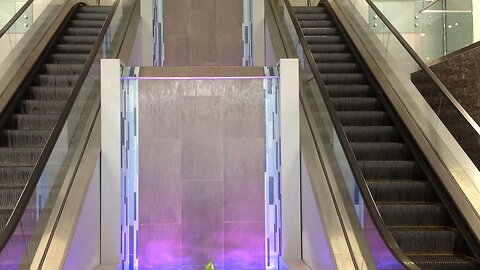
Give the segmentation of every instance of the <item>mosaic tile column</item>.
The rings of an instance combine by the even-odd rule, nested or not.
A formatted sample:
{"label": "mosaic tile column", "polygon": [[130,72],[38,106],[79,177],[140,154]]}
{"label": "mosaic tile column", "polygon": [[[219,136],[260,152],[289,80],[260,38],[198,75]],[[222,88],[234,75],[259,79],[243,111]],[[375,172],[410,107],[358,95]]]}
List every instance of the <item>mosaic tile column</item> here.
{"label": "mosaic tile column", "polygon": [[[121,218],[122,222],[121,227],[121,249],[122,269],[138,269],[138,195],[138,124],[138,116],[137,112],[138,104],[138,80],[122,80],[121,99],[121,168],[121,189],[122,209]],[[128,67],[123,69],[123,76],[136,77],[138,74],[138,68],[130,68]]]}

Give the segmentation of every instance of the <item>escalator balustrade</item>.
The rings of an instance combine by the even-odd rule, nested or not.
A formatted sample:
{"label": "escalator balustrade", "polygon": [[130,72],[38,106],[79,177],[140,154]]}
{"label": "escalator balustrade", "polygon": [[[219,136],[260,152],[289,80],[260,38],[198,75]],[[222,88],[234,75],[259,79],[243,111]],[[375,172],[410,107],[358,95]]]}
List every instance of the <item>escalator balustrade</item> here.
{"label": "escalator balustrade", "polygon": [[322,5],[315,7],[293,7],[294,11],[322,79],[328,91],[328,95],[354,154],[357,162],[384,223],[402,251],[421,269],[480,269],[480,264],[474,257],[470,248],[433,186],[431,181],[412,152],[412,146],[407,143],[400,131],[400,126],[394,123],[391,116],[382,103],[377,93],[367,79],[367,75],[360,66],[359,58],[355,57],[354,52],[346,41],[346,37],[336,23],[327,7]]}
{"label": "escalator balustrade", "polygon": [[111,6],[79,6],[71,17],[54,43],[44,54],[43,61],[35,74],[28,74],[33,78],[29,84],[23,86],[24,91],[17,104],[11,104],[14,108],[10,114],[5,116],[7,120],[1,128],[0,135],[0,233],[2,232],[20,197],[48,140],[52,140],[51,135],[61,113],[65,108],[66,102],[84,67],[86,61],[111,10]]}

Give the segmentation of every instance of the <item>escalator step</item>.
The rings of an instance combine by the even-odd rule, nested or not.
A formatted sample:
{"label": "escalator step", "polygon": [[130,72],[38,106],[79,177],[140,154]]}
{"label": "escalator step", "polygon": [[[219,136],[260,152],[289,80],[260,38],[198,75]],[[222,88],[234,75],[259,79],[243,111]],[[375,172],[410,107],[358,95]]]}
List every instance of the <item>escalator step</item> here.
{"label": "escalator step", "polygon": [[1,135],[0,140],[2,146],[7,147],[21,147],[19,146],[28,147],[43,147],[46,143],[51,133],[51,130],[7,130],[3,129]]}
{"label": "escalator step", "polygon": [[348,85],[355,84],[361,84],[366,83],[366,81],[365,76],[361,73],[323,73],[319,75],[321,76],[321,78],[325,84],[329,85],[332,84],[339,85],[344,84]]}
{"label": "escalator step", "polygon": [[384,179],[385,180],[389,179],[393,180],[408,179],[416,180],[421,179],[425,179],[425,176],[422,170],[416,161],[359,161],[358,164],[366,180]]}
{"label": "escalator step", "polygon": [[98,35],[100,32],[101,28],[79,28],[69,27],[65,30],[64,34],[71,36],[98,36]]}
{"label": "escalator step", "polygon": [[419,267],[423,270],[455,270],[459,269],[464,270],[476,270],[480,269],[480,264],[472,258],[464,255],[454,254],[443,254],[433,255],[424,254],[420,255],[409,255],[409,258]]}
{"label": "escalator step", "polygon": [[26,98],[30,99],[43,100],[52,100],[50,99],[59,100],[64,100],[68,99],[68,98],[71,93],[73,89],[72,87],[40,87],[36,86],[38,87],[30,87],[27,91]]}
{"label": "escalator step", "polygon": [[95,28],[101,28],[103,25],[105,21],[103,20],[73,20],[70,22],[70,26],[74,27],[78,27]]}
{"label": "escalator step", "polygon": [[322,6],[293,6],[292,8],[294,12],[294,13],[298,14],[307,13],[322,13],[326,11],[326,9]]}
{"label": "escalator step", "polygon": [[43,149],[44,148],[34,148],[30,147],[24,148],[26,147],[18,148],[10,148],[0,147],[0,166],[34,166],[36,163]]}
{"label": "escalator step", "polygon": [[19,112],[21,113],[32,114],[60,114],[63,110],[64,106],[66,102],[65,101],[53,100],[22,100],[19,105]]}
{"label": "escalator step", "polygon": [[9,121],[9,127],[17,129],[53,129],[60,115],[41,115],[31,114],[33,115],[27,114],[13,114]]}
{"label": "escalator step", "polygon": [[442,204],[428,203],[420,203],[412,202],[410,203],[377,203],[377,206],[382,218],[387,226],[443,226],[450,221],[445,208]]}
{"label": "escalator step", "polygon": [[392,123],[387,113],[383,111],[338,111],[337,114],[342,125],[347,126],[382,126],[389,125]]}
{"label": "escalator step", "polygon": [[338,30],[335,28],[330,27],[328,28],[306,28],[302,29],[304,35],[307,36],[326,35],[339,35]]}
{"label": "escalator step", "polygon": [[84,64],[87,59],[89,54],[83,54],[75,53],[77,54],[71,53],[53,53],[49,55],[49,63],[70,64]]}
{"label": "escalator step", "polygon": [[316,65],[320,73],[354,73],[360,70],[356,63],[321,63]]}
{"label": "escalator step", "polygon": [[348,47],[344,44],[313,44],[309,45],[309,48],[312,53],[348,53],[349,51]]}
{"label": "escalator step", "polygon": [[78,8],[78,12],[85,13],[104,13],[108,15],[112,8],[111,6],[82,6]]}
{"label": "escalator step", "polygon": [[33,83],[33,85],[43,87],[53,87],[70,88],[74,86],[77,81],[79,76],[75,75],[53,75],[41,74],[36,77],[36,78]]}
{"label": "escalator step", "polygon": [[316,63],[350,63],[355,61],[355,59],[351,53],[314,53],[313,56]]}
{"label": "escalator step", "polygon": [[392,201],[390,202],[399,201],[415,201],[419,202],[424,201],[431,201],[435,200],[435,194],[433,189],[430,183],[425,180],[368,180],[367,183],[370,191],[375,201]]}
{"label": "escalator step", "polygon": [[15,207],[23,191],[23,187],[21,188],[11,188],[3,189],[5,188],[0,188],[0,208],[3,209],[11,209]]}
{"label": "escalator step", "polygon": [[334,25],[333,21],[329,20],[321,20],[317,21],[299,21],[299,24],[301,28],[317,28],[317,27],[321,28],[330,27],[334,26]]}
{"label": "escalator step", "polygon": [[345,126],[344,129],[346,135],[350,142],[398,142],[402,141],[402,138],[394,126]]}
{"label": "escalator step", "polygon": [[77,20],[106,20],[106,19],[108,16],[108,14],[104,13],[77,13],[74,15],[74,19]]}
{"label": "escalator step", "polygon": [[461,235],[458,230],[445,227],[390,227],[391,233],[393,237],[404,252],[408,254],[455,254],[456,247],[460,246],[465,243]]}
{"label": "escalator step", "polygon": [[411,159],[411,155],[409,150],[405,143],[394,143],[392,142],[374,143],[368,142],[370,143],[352,143],[350,144],[353,151],[358,162],[367,160],[372,161],[378,161],[407,160]]}
{"label": "escalator step", "polygon": [[79,75],[82,71],[84,66],[82,65],[62,64],[45,64],[41,72],[44,74],[57,75]]}
{"label": "escalator step", "polygon": [[65,35],[61,37],[60,36],[59,43],[70,44],[88,44],[93,45],[97,39],[97,37],[83,36],[65,36]]}
{"label": "escalator step", "polygon": [[296,16],[299,22],[300,21],[306,21],[323,20],[329,20],[330,18],[330,17],[327,13],[323,13],[320,12],[316,13],[298,13]]}
{"label": "escalator step", "polygon": [[326,35],[322,36],[305,36],[305,38],[306,42],[310,45],[324,44],[336,44],[343,43],[343,38],[339,35]]}
{"label": "escalator step", "polygon": [[86,54],[90,53],[90,52],[93,47],[92,45],[88,44],[58,44],[55,49],[56,52],[65,53],[79,53]]}
{"label": "escalator step", "polygon": [[[375,94],[370,86],[365,84],[359,85],[351,84],[349,85],[327,85],[326,87],[328,91],[330,97],[373,97],[374,95]],[[338,65],[336,64],[326,64],[329,65]]]}
{"label": "escalator step", "polygon": [[22,187],[26,184],[30,177],[33,170],[33,167],[0,167],[0,187]]}
{"label": "escalator step", "polygon": [[374,111],[384,109],[378,98],[372,97],[347,98],[341,97],[343,98],[331,98],[332,103],[337,111]]}

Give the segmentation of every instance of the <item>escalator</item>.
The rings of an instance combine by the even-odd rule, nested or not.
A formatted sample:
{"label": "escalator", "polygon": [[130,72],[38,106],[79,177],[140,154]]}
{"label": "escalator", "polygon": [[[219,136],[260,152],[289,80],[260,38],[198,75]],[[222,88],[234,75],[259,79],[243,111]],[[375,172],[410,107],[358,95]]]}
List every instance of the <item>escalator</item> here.
{"label": "escalator", "polygon": [[[101,41],[111,19],[112,6],[87,6],[83,4],[77,4],[66,18],[20,87],[12,97],[8,105],[4,108],[0,117],[1,134],[0,139],[0,241],[2,252],[8,241],[23,236],[15,235],[14,231],[22,216],[32,196],[39,196],[34,194],[34,190],[46,165],[46,161],[52,150],[48,145],[54,145],[58,138],[68,115],[72,109],[72,105],[97,53],[99,39]],[[10,250],[6,254],[2,253],[0,267],[6,269],[4,262],[13,254],[20,258],[11,258],[15,263],[9,263],[13,269],[17,267],[24,251],[21,245],[17,245],[20,251],[14,253]],[[48,198],[37,197],[35,204],[40,208]],[[30,237],[37,221],[32,221],[31,228],[23,228]]]}
{"label": "escalator", "polygon": [[[293,7],[297,20],[326,90],[325,103],[333,109],[332,120],[340,125],[341,131],[338,136],[343,136],[348,145],[354,156],[356,165],[361,174],[359,181],[365,181],[367,189],[362,195],[372,198],[375,209],[379,212],[383,224],[376,225],[385,227],[387,232],[383,237],[384,241],[393,240],[388,246],[407,257],[409,261],[403,261],[405,268],[422,269],[480,269],[479,245],[460,213],[426,161],[422,154],[388,101],[374,80],[372,75],[326,4],[315,7]],[[316,103],[312,94],[307,102]]]}

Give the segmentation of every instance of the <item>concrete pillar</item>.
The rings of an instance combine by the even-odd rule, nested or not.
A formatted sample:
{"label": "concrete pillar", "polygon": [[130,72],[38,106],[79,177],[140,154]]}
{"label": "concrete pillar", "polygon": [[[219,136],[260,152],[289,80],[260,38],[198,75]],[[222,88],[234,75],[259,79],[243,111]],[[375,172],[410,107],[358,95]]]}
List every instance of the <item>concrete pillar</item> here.
{"label": "concrete pillar", "polygon": [[473,26],[473,42],[475,42],[480,41],[480,1],[476,0],[472,0],[472,6]]}
{"label": "concrete pillar", "polygon": [[282,258],[285,260],[297,260],[301,259],[301,220],[300,197],[300,150],[299,127],[299,63],[298,59],[280,59],[280,123],[281,153],[281,169],[280,173],[281,177],[280,183],[282,215]]}
{"label": "concrete pillar", "polygon": [[121,105],[121,92],[120,75],[121,71],[119,59],[102,59],[101,62],[101,192],[101,264],[116,264],[120,263],[120,235],[121,213],[121,188],[120,184],[121,176],[121,119],[120,115]]}

